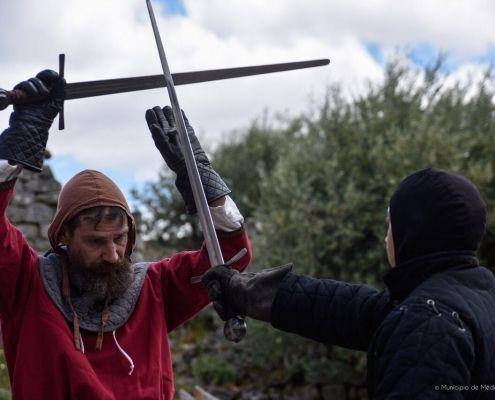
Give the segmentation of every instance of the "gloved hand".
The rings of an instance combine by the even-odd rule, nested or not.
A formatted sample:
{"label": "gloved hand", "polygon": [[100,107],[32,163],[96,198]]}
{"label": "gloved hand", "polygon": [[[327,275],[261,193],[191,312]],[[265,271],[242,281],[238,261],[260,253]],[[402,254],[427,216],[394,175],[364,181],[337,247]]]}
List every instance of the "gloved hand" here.
{"label": "gloved hand", "polygon": [[212,268],[203,276],[202,281],[207,288],[209,297],[213,303],[214,307],[221,319],[226,321],[234,316],[241,315],[268,322],[270,322],[270,317],[271,309],[279,286],[284,277],[292,270],[293,264],[287,264],[285,265],[263,270],[257,273],[240,273],[235,270],[222,265]]}
{"label": "gloved hand", "polygon": [[55,117],[62,107],[65,95],[64,91],[65,79],[60,77],[54,70],[44,70],[35,77],[17,84],[14,88],[24,91],[32,102],[25,104],[14,104],[14,110],[10,117],[9,123],[10,127],[5,130],[0,137],[0,159],[6,159],[12,164],[20,164],[31,170],[40,172],[43,164],[44,152],[48,138],[48,132]]}
{"label": "gloved hand", "polygon": [[[195,214],[196,208],[192,190],[187,173],[185,160],[181,150],[179,139],[179,134],[173,113],[172,108],[167,106],[162,109],[157,106],[152,109],[148,109],[145,116],[155,144],[170,169],[177,174],[176,182],[176,186],[182,196],[189,214]],[[209,204],[231,192],[229,188],[217,173],[212,168],[209,160],[201,146],[189,122],[184,113],[183,116],[203,187],[208,204]]]}

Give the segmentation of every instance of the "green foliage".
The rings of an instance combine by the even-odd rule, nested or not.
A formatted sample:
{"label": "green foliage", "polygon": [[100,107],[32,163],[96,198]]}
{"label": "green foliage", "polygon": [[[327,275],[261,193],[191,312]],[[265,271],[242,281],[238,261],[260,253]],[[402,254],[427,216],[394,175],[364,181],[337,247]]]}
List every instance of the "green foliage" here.
{"label": "green foliage", "polygon": [[7,366],[5,361],[4,352],[2,348],[0,351],[0,400],[7,400],[11,399],[10,388],[10,384],[8,374]]}
{"label": "green foliage", "polygon": [[[472,87],[445,88],[437,72],[438,66],[424,72],[425,77],[392,63],[388,69],[383,85],[372,88],[360,98],[348,101],[338,88],[330,90],[325,103],[321,105],[315,117],[307,116],[300,118],[300,130],[291,145],[279,150],[280,156],[274,167],[260,183],[260,193],[254,216],[261,228],[255,238],[257,263],[268,266],[294,261],[296,272],[382,286],[381,277],[388,268],[383,243],[386,230],[385,218],[389,199],[395,188],[404,177],[416,170],[434,165],[446,169],[456,170],[466,175],[479,187],[487,202],[489,212],[487,233],[480,254],[483,262],[490,267],[495,266],[495,221],[494,217],[495,193],[494,157],[495,135],[493,93],[487,89],[487,81],[481,82],[470,98],[465,95]],[[280,379],[287,384],[293,384],[294,371],[302,375],[305,382],[342,382],[348,389],[348,395],[363,384],[365,360],[363,356],[338,349],[329,350],[323,347],[267,330],[249,345],[257,350],[270,345],[269,357],[252,362],[268,371],[268,380],[277,378],[274,372],[278,364],[284,366]]]}
{"label": "green foliage", "polygon": [[[442,61],[422,71],[415,71],[403,66],[400,61],[388,64],[383,82],[377,85],[370,85],[366,93],[356,98],[345,96],[339,87],[330,88],[323,103],[277,129],[257,122],[241,136],[221,145],[213,154],[212,163],[233,189],[233,197],[246,217],[256,227],[250,232],[255,252],[255,269],[294,261],[296,272],[354,282],[366,283],[382,287],[381,277],[388,268],[383,242],[386,231],[385,217],[390,196],[402,179],[414,171],[430,166],[459,171],[473,181],[479,188],[487,203],[488,214],[487,233],[480,249],[481,262],[491,268],[495,267],[495,126],[494,90],[490,89],[491,78],[488,73],[481,82],[447,86],[439,71]],[[247,341],[237,345],[227,359],[242,358],[237,375],[243,381],[255,380],[257,386],[287,388],[303,384],[319,385],[330,382],[343,384],[348,399],[358,398],[364,385],[365,358],[363,354],[341,349],[319,345],[304,339],[276,331],[269,326],[250,322]],[[160,204],[161,218],[166,218],[170,210]],[[206,361],[201,361],[196,368],[202,371],[206,368]],[[210,361],[215,368],[222,370],[215,361]]]}
{"label": "green foliage", "polygon": [[255,121],[243,135],[231,138],[219,146],[213,155],[213,164],[218,173],[223,177],[234,194],[236,203],[242,211],[244,216],[248,218],[252,216],[258,206],[261,193],[260,183],[267,180],[278,161],[280,156],[287,144],[292,142],[300,127],[297,119],[293,121],[287,121],[288,125],[285,129],[275,129],[268,124],[266,117],[260,121]]}
{"label": "green foliage", "polygon": [[199,382],[208,384],[221,385],[234,381],[236,376],[236,372],[232,366],[220,355],[201,354],[197,357],[193,366],[193,374],[197,380]]}
{"label": "green foliage", "polygon": [[[302,272],[358,282],[378,283],[386,265],[382,243],[385,235],[385,217],[390,195],[401,180],[413,171],[433,165],[443,168],[460,171],[476,183],[487,200],[489,210],[493,211],[494,200],[494,159],[492,153],[495,147],[494,108],[491,96],[483,82],[473,97],[466,99],[467,88],[457,86],[444,90],[435,70],[426,72],[427,79],[418,83],[418,76],[396,65],[390,65],[383,86],[370,89],[367,95],[348,103],[337,89],[330,92],[316,119],[305,118],[300,129],[307,134],[296,145],[289,147],[272,172],[269,180],[262,182],[260,202],[255,215],[262,228],[262,238],[258,239],[258,253],[270,264],[280,263],[287,259],[296,261],[296,268]],[[495,222],[491,211],[488,223],[488,233],[483,246],[482,258],[490,266],[494,266],[493,249]]]}
{"label": "green foliage", "polygon": [[181,344],[195,344],[197,351],[208,351],[208,342],[205,341],[217,327],[214,312],[203,311],[194,318],[186,323],[182,329],[174,331],[170,334],[170,339]]}
{"label": "green foliage", "polygon": [[175,187],[175,177],[165,165],[156,182],[148,182],[142,191],[133,190],[131,194],[138,204],[141,211],[137,213],[137,222],[138,230],[144,235],[147,255],[153,259],[162,257],[167,254],[171,254],[175,251],[180,250],[197,248],[201,242],[201,238],[197,218],[186,214],[184,202]]}

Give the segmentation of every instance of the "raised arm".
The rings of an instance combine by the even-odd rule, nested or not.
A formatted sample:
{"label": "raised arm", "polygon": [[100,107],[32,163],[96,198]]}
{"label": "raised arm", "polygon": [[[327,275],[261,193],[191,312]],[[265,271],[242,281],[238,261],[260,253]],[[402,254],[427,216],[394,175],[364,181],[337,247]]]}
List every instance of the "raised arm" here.
{"label": "raised arm", "polygon": [[5,318],[15,311],[24,297],[34,270],[38,265],[38,257],[36,253],[29,245],[20,231],[11,224],[6,215],[8,205],[13,195],[15,182],[18,175],[23,167],[37,171],[41,170],[49,129],[63,101],[63,89],[64,81],[53,71],[45,70],[35,77],[16,85],[15,89],[19,89],[25,92],[32,101],[41,98],[46,99],[34,103],[14,106],[14,112],[10,115],[9,126],[0,136],[0,193],[0,317]]}
{"label": "raised arm", "polygon": [[[192,214],[196,213],[196,206],[194,201],[192,189],[188,178],[185,160],[181,150],[177,128],[171,107],[167,106],[162,109],[157,106],[152,109],[147,110],[145,116],[155,144],[169,168],[176,174],[176,179],[175,184],[183,199],[186,207],[187,213]],[[183,114],[184,120],[205,195],[207,201],[210,206],[219,203],[223,203],[223,197],[230,193],[230,190],[217,172],[213,169],[209,160],[184,113]]]}
{"label": "raised arm", "polygon": [[[205,195],[210,208],[213,223],[217,232],[223,257],[226,262],[243,250],[245,254],[232,266],[243,271],[249,264],[251,257],[251,252],[248,238],[243,226],[243,218],[232,199],[228,196],[230,190],[220,176],[213,168],[185,115],[183,114],[189,138]],[[180,253],[151,266],[152,271],[158,268],[161,273],[165,312],[169,331],[174,329],[193,316],[209,303],[207,292],[200,280],[201,276],[210,266],[205,244],[200,250]],[[169,168],[176,173],[176,187],[182,196],[188,213],[192,214],[196,212],[196,208],[186,168],[184,157],[181,150],[176,124],[171,107],[155,107],[146,111],[146,117],[154,142]],[[195,277],[195,282],[190,281]]]}
{"label": "raised arm", "polygon": [[6,211],[9,203],[13,195],[16,179],[22,168],[19,166],[14,167],[10,165],[5,161],[0,161],[0,316],[2,319],[8,316],[13,310],[15,305],[18,301],[24,285],[33,268],[36,263],[37,257],[36,253],[30,247],[21,232],[11,224],[6,215]]}

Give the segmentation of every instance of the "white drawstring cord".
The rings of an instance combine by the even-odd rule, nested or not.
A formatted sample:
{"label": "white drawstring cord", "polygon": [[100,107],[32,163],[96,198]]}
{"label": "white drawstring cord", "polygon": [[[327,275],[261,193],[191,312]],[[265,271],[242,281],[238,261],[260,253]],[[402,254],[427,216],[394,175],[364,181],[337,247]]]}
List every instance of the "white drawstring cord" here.
{"label": "white drawstring cord", "polygon": [[116,345],[119,350],[124,356],[128,361],[130,365],[130,371],[128,375],[130,375],[133,373],[134,367],[135,367],[132,359],[124,350],[119,344],[116,337],[116,331],[114,331],[112,332],[114,340],[114,341]]}
{"label": "white drawstring cord", "polygon": [[84,355],[85,351],[84,343],[83,341],[82,334],[80,334],[80,341],[81,347],[81,351]]}

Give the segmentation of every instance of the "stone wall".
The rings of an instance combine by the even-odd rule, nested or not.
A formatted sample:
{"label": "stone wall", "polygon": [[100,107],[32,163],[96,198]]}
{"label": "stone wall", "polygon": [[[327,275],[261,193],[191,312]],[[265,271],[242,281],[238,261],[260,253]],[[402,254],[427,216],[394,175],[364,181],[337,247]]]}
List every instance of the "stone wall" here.
{"label": "stone wall", "polygon": [[18,178],[16,185],[14,196],[7,211],[7,215],[11,222],[20,229],[34,249],[40,253],[46,252],[50,247],[47,236],[48,227],[54,216],[56,209],[58,197],[61,187],[59,182],[54,177],[50,167],[45,165],[41,173],[35,173],[24,169]]}

